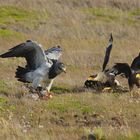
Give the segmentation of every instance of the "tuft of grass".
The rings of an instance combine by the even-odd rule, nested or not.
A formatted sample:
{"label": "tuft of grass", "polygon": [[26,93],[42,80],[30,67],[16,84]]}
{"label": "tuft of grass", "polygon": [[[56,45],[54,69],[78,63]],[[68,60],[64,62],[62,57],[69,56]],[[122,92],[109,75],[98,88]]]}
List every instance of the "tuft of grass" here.
{"label": "tuft of grass", "polygon": [[57,94],[68,93],[72,90],[65,87],[60,86],[62,87],[59,86],[55,86],[53,87],[52,87],[51,91]]}
{"label": "tuft of grass", "polygon": [[[18,84],[16,83],[13,84],[13,82],[11,85],[10,81],[0,80],[0,95],[3,94],[1,95],[6,95],[7,96],[13,94],[13,91],[15,94],[15,90],[13,86],[14,84]],[[18,91],[18,90],[17,89],[17,91]]]}
{"label": "tuft of grass", "polygon": [[140,9],[136,9],[130,12],[132,16],[133,15],[136,16],[140,16]]}
{"label": "tuft of grass", "polygon": [[82,105],[81,112],[85,114],[86,112],[86,114],[89,113],[93,112],[93,108],[88,105],[84,105],[83,107]]}
{"label": "tuft of grass", "polygon": [[18,37],[22,36],[22,34],[18,32],[8,29],[0,29],[0,37],[6,38],[13,37]]}
{"label": "tuft of grass", "polygon": [[129,137],[123,136],[118,137],[117,140],[139,140],[140,139],[140,135],[137,134]]}
{"label": "tuft of grass", "polygon": [[94,133],[95,137],[99,140],[105,140],[106,139],[103,131],[102,128],[99,127],[94,129]]}
{"label": "tuft of grass", "polygon": [[6,112],[5,111],[5,107],[7,109],[5,105],[7,103],[7,99],[2,97],[0,97],[0,113],[1,113],[0,116],[3,116],[5,114],[1,112]]}
{"label": "tuft of grass", "polygon": [[2,104],[6,102],[7,100],[4,98],[0,97],[0,104]]}
{"label": "tuft of grass", "polygon": [[118,9],[104,8],[87,8],[82,10],[85,12],[91,14],[99,18],[111,20],[116,20],[120,18],[125,16],[126,14],[126,12],[121,11],[123,10]]}
{"label": "tuft of grass", "polygon": [[[96,19],[96,20],[100,20],[106,22],[113,21],[117,22],[121,22],[123,24],[124,22],[128,24],[131,24],[129,23],[134,24],[139,23],[139,19],[133,17],[138,16],[140,16],[140,9],[136,9],[128,11],[124,11],[120,9],[116,8],[86,8],[81,10],[88,14],[90,14],[94,16],[95,16]],[[91,20],[94,21],[95,19]]]}
{"label": "tuft of grass", "polygon": [[[24,8],[13,6],[3,5],[5,6],[0,6],[0,26],[5,27],[9,26],[12,27],[17,28],[18,30],[18,28],[22,31],[24,31],[23,29],[31,28],[30,29],[30,30],[35,28],[39,27],[40,23],[40,19],[42,22],[48,18],[49,14],[46,12],[42,14],[41,12],[33,10],[28,10]],[[41,19],[42,17],[43,21]],[[22,30],[21,29],[22,27]]]}
{"label": "tuft of grass", "polygon": [[14,23],[20,21],[30,20],[30,18],[32,18],[36,17],[36,13],[31,11],[29,11],[19,8],[12,6],[0,6],[0,14],[1,12],[0,17],[0,25],[3,24],[1,25],[5,24],[3,25],[7,24],[5,25],[9,24],[8,25],[12,23]]}
{"label": "tuft of grass", "polygon": [[54,110],[62,113],[72,111],[77,111],[77,110],[82,113],[89,113],[93,112],[93,108],[87,104],[83,103],[80,101],[73,99],[75,98],[69,99],[67,98],[65,102],[61,100],[59,100],[55,98],[56,99],[54,99],[47,104],[47,108],[50,110]]}
{"label": "tuft of grass", "polygon": [[55,110],[62,113],[63,112],[67,112],[68,111],[66,106],[63,104],[59,103],[53,104],[55,103],[49,103],[47,107],[47,108],[51,110]]}
{"label": "tuft of grass", "polygon": [[7,84],[2,80],[0,80],[0,93],[7,93],[8,89],[7,91],[8,87]]}

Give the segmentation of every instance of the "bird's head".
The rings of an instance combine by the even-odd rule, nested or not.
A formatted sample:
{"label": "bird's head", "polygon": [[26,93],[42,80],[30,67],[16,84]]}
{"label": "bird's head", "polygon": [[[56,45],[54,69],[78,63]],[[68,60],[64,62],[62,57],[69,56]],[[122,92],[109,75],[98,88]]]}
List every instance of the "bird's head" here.
{"label": "bird's head", "polygon": [[50,79],[54,78],[63,72],[66,73],[66,67],[62,62],[58,61],[53,61],[53,64],[49,71],[49,77]]}
{"label": "bird's head", "polygon": [[64,63],[60,62],[58,65],[58,69],[62,72],[66,73],[66,67]]}

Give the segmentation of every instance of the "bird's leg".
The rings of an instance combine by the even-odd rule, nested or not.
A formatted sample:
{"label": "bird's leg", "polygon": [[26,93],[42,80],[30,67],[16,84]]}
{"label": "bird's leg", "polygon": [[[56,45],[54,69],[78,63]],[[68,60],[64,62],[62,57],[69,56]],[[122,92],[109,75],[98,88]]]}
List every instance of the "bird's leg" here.
{"label": "bird's leg", "polygon": [[43,88],[40,86],[38,86],[36,90],[39,97],[42,97],[43,96],[43,92],[42,94],[43,91]]}
{"label": "bird's leg", "polygon": [[52,94],[54,94],[50,92],[51,87],[53,82],[53,81],[52,79],[49,85],[50,86],[47,86],[43,92],[43,96],[42,99],[47,100],[52,98]]}
{"label": "bird's leg", "polygon": [[52,98],[53,97],[51,92],[49,92],[47,91],[45,95],[44,94],[43,99],[47,100]]}
{"label": "bird's leg", "polygon": [[28,87],[29,91],[29,93],[33,94],[37,92],[37,90],[36,90],[32,87]]}

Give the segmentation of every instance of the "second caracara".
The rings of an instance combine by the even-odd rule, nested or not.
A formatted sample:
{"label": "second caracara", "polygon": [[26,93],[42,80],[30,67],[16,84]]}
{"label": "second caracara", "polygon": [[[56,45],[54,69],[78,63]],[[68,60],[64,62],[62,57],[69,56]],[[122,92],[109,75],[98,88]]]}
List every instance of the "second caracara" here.
{"label": "second caracara", "polygon": [[107,48],[106,49],[104,60],[102,67],[102,71],[95,75],[93,75],[89,76],[89,77],[85,82],[85,87],[89,88],[93,88],[101,90],[105,88],[106,87],[116,87],[114,86],[119,85],[119,83],[115,78],[115,74],[111,73],[109,69],[106,69],[106,67],[109,61],[110,55],[113,45],[113,37],[111,33],[109,40],[109,43]]}
{"label": "second caracara", "polygon": [[115,76],[120,74],[124,74],[125,76],[128,80],[129,89],[132,90],[135,84],[139,89],[140,85],[140,52],[139,55],[135,58],[134,59],[131,64],[131,66],[128,65],[130,64],[124,63],[116,63],[112,68],[111,72],[115,74]]}

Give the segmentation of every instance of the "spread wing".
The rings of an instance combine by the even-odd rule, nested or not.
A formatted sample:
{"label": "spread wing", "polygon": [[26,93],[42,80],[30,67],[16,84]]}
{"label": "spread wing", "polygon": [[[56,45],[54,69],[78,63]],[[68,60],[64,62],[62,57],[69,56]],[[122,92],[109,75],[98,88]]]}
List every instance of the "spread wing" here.
{"label": "spread wing", "polygon": [[0,55],[0,57],[4,58],[13,57],[24,57],[26,59],[27,63],[27,68],[31,70],[35,70],[37,68],[43,63],[46,61],[46,57],[44,52],[41,47],[41,45],[37,43],[30,40],[25,41],[27,42],[18,45],[10,49],[9,50],[9,51],[5,53]]}
{"label": "spread wing", "polygon": [[132,62],[131,67],[133,70],[140,70],[140,52],[139,55],[137,57],[136,56]]}
{"label": "spread wing", "polygon": [[106,51],[103,64],[102,69],[102,71],[104,71],[108,63],[110,56],[110,55],[112,48],[113,44],[112,46],[113,41],[113,37],[111,33],[110,37],[109,42],[108,48],[107,46]]}
{"label": "spread wing", "polygon": [[45,51],[46,57],[51,60],[58,60],[62,54],[62,48],[59,46],[55,47],[53,47]]}

